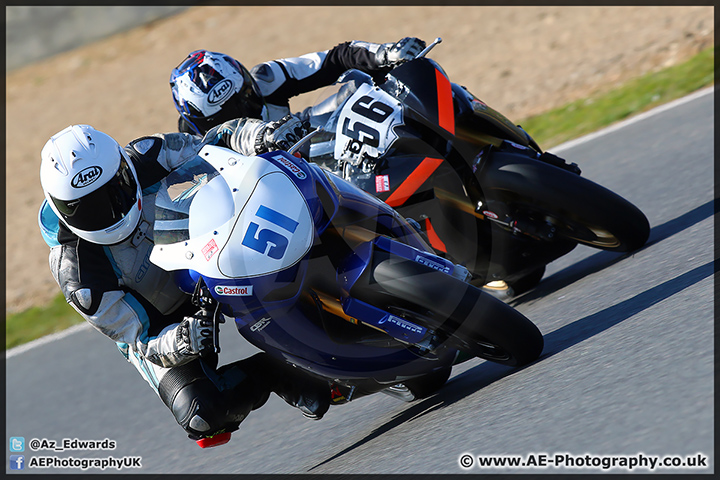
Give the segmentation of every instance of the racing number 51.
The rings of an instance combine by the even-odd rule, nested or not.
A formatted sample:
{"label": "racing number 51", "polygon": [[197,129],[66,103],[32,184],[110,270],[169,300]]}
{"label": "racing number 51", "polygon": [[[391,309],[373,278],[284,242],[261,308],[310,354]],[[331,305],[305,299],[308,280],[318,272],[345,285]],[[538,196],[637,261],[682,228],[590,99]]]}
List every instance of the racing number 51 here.
{"label": "racing number 51", "polygon": [[[282,258],[286,252],[289,240],[282,234],[270,229],[261,229],[257,223],[251,221],[242,242],[243,245],[257,252],[278,260]],[[293,234],[299,224],[294,220],[268,207],[261,205],[258,209],[256,216],[268,221],[281,228]]]}

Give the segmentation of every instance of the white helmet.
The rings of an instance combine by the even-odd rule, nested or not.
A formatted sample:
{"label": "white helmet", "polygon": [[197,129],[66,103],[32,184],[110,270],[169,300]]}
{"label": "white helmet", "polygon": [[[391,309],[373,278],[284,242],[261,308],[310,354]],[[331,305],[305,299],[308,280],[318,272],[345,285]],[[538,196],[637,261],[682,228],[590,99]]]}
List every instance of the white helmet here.
{"label": "white helmet", "polygon": [[141,218],[141,190],[134,167],[124,149],[112,138],[88,125],[72,125],[51,137],[42,149],[41,156],[40,178],[46,199],[54,212],[74,234],[92,243],[110,245],[123,241],[133,233]]}

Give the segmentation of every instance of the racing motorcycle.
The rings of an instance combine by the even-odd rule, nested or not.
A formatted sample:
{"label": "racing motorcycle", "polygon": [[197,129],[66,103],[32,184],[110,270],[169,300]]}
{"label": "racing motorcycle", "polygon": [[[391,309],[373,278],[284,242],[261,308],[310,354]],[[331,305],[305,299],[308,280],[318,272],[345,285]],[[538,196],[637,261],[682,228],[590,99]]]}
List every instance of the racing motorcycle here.
{"label": "racing motorcycle", "polygon": [[414,59],[398,66],[376,84],[370,76],[355,70],[345,73],[308,112],[314,133],[298,150],[309,160],[326,168],[387,203],[405,217],[416,221],[436,253],[468,268],[473,276],[472,283],[479,286],[498,281],[505,282],[507,295],[523,293],[540,282],[547,264],[568,253],[579,244],[617,252],[632,252],[643,246],[649,237],[649,223],[642,211],[622,197],[582,176],[578,166],[541,149],[529,134],[461,86],[450,81],[441,66],[424,55],[442,40],[438,38]]}
{"label": "racing motorcycle", "polygon": [[453,363],[476,357],[518,368],[537,359],[543,350],[543,337],[537,327],[518,311],[469,283],[467,269],[435,254],[417,229],[386,203],[315,164],[281,150],[248,158],[224,147],[206,145],[197,157],[163,179],[155,199],[154,247],[149,260],[174,275],[183,289],[194,296],[198,305],[214,314],[217,324],[231,318],[241,335],[258,348],[332,384],[337,404],[380,391],[407,401],[433,394],[448,380]]}

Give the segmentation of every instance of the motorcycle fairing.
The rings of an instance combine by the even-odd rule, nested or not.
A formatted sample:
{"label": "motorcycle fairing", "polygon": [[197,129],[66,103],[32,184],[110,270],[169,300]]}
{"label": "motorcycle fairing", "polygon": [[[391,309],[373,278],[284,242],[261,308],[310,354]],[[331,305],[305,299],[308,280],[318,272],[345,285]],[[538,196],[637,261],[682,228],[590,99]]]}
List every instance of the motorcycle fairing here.
{"label": "motorcycle fairing", "polygon": [[[177,219],[156,219],[156,246],[150,260],[167,270],[187,269],[196,271],[205,277],[224,281],[260,277],[289,269],[307,255],[313,242],[315,219],[323,209],[306,165],[284,152],[274,152],[263,157],[244,157],[228,149],[206,146],[200,153],[201,160],[191,162],[184,171],[174,172],[165,179],[158,193],[159,205],[158,212],[171,212]],[[197,180],[198,174],[187,173],[199,163],[211,171]],[[243,287],[243,282],[229,282],[227,286]],[[170,190],[179,188],[181,192],[170,197]]]}
{"label": "motorcycle fairing", "polygon": [[437,87],[438,101],[438,124],[451,134],[455,135],[455,115],[454,111],[452,89],[450,81],[440,69],[436,68],[435,71],[435,75]]}
{"label": "motorcycle fairing", "polygon": [[[449,366],[456,352],[443,349],[431,354],[408,345],[426,333],[421,327],[377,309],[363,309],[359,303],[349,308],[351,312],[391,333],[387,335],[363,325],[355,325],[324,310],[305,286],[339,285],[341,275],[350,275],[350,268],[340,268],[334,252],[314,255],[312,245],[321,245],[328,235],[338,237],[341,242],[349,242],[344,233],[354,228],[395,238],[380,237],[368,247],[395,251],[398,240],[411,245],[399,250],[417,261],[449,269],[451,265],[429,253],[429,248],[416,231],[388,205],[338,177],[328,174],[319,167],[282,152],[274,152],[258,157],[243,157],[227,149],[209,146],[186,170],[168,178],[158,193],[159,202],[158,215],[168,217],[157,221],[155,233],[159,239],[150,260],[168,270],[191,270],[194,276],[201,275],[213,296],[221,303],[223,314],[233,317],[239,332],[256,347],[307,369],[332,378],[358,379],[371,378],[390,383],[427,373],[427,361]],[[283,245],[260,233],[264,228],[288,236],[302,233],[298,250],[291,249],[290,237],[283,255],[273,249]],[[347,244],[344,249],[354,254],[348,257],[359,275],[368,266],[369,256]],[[253,253],[266,256],[264,270],[250,261],[241,259],[241,255]],[[350,329],[349,342],[328,334],[328,326],[337,331]],[[286,268],[278,271],[274,262],[289,260]],[[246,275],[253,267],[258,275],[251,277]],[[339,302],[342,292],[331,292]],[[306,242],[310,232],[313,236],[312,244]],[[257,229],[249,228],[252,221],[258,225]],[[270,190],[279,200],[270,198]],[[326,245],[317,250],[325,253]],[[261,246],[262,253],[252,249]]]}
{"label": "motorcycle fairing", "polygon": [[503,140],[509,140],[527,147],[532,146],[539,151],[539,147],[532,141],[524,130],[512,122],[503,115],[479,99],[463,87],[457,84],[452,84],[452,89],[457,107],[457,136],[463,140],[467,140],[485,145],[490,144],[499,147]]}
{"label": "motorcycle fairing", "polygon": [[444,160],[440,158],[425,157],[421,162],[385,200],[387,204],[393,207],[397,207],[403,205],[430,177],[441,164]]}
{"label": "motorcycle fairing", "polygon": [[445,73],[439,65],[430,59],[424,58],[406,63],[395,68],[386,77],[386,82],[380,85],[380,89],[386,91],[402,103],[406,113],[414,113],[418,120],[441,126],[450,135],[454,135],[455,125],[455,116],[451,85]]}

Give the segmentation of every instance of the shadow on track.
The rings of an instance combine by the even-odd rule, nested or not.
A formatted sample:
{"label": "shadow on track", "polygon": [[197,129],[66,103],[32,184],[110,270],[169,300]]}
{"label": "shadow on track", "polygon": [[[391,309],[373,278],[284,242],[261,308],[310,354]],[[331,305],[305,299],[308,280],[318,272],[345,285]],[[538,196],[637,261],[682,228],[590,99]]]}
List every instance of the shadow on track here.
{"label": "shadow on track", "polygon": [[639,250],[630,254],[617,253],[606,251],[601,251],[554,274],[545,279],[534,289],[509,301],[508,304],[515,307],[529,301],[544,297],[551,293],[568,286],[586,276],[596,273],[621,261],[661,241],[679,233],[684,230],[714,215],[718,210],[718,204],[714,199],[688,212],[651,229],[649,238],[645,245]]}
{"label": "shadow on track", "polygon": [[596,335],[669,298],[685,289],[694,285],[717,272],[717,268],[712,261],[702,265],[647,290],[633,297],[598,312],[575,321],[544,336],[545,340],[544,354],[539,361],[554,355],[591,337]]}
{"label": "shadow on track", "polygon": [[[653,287],[633,297],[573,322],[546,335],[544,353],[535,363],[539,362],[590,338],[620,323],[716,273],[717,268],[712,261]],[[388,422],[376,428],[366,436],[329,458],[311,468],[310,471],[328,463],[383,435],[396,427],[448,406],[485,387],[509,375],[521,370],[489,362],[484,362],[453,378],[434,396],[412,404]],[[532,291],[518,299],[522,301],[543,296],[552,291],[570,284],[587,275],[601,270],[622,260],[628,255],[600,252],[553,275]],[[645,248],[682,231],[712,216],[717,211],[717,203],[713,200],[681,216],[653,228]]]}
{"label": "shadow on track", "polygon": [[[603,310],[575,321],[546,335],[544,354],[534,363],[538,363],[590,338],[628,319],[646,309],[713,275],[717,270],[713,262],[709,262],[649,289],[635,296]],[[447,407],[473,393],[509,375],[522,370],[504,366],[490,362],[484,362],[453,378],[436,395],[413,404],[401,412],[388,422],[378,427],[363,438],[310,469],[314,469],[330,462],[390,431],[396,427],[439,409]]]}
{"label": "shadow on track", "polygon": [[387,433],[396,427],[424,416],[432,412],[449,406],[475,392],[511,374],[522,370],[522,368],[513,368],[489,362],[482,362],[481,364],[452,378],[438,393],[428,398],[408,404],[408,408],[404,409],[389,421],[378,427],[361,439],[329,458],[310,468],[309,471],[324,465]]}

